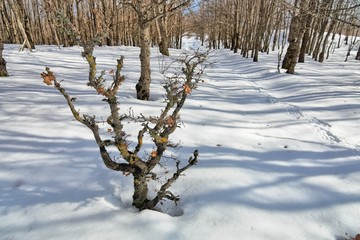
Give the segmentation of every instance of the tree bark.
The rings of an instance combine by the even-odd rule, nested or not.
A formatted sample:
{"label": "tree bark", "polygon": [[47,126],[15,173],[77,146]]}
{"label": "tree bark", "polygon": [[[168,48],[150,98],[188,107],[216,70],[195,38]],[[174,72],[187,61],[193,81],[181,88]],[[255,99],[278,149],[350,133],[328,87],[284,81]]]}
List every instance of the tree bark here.
{"label": "tree bark", "polygon": [[295,73],[295,67],[297,63],[298,55],[299,57],[301,39],[302,39],[304,33],[304,29],[306,22],[304,9],[306,8],[307,0],[301,0],[300,5],[300,12],[296,15],[293,16],[290,27],[289,37],[288,39],[289,45],[283,61],[282,66],[283,69],[287,69],[286,73],[293,74]]}
{"label": "tree bark", "polygon": [[151,73],[150,62],[150,45],[151,41],[150,36],[150,25],[146,23],[142,23],[139,28],[140,32],[140,53],[141,71],[139,80],[136,86],[137,95],[137,99],[142,100],[149,100],[150,94]]}
{"label": "tree bark", "polygon": [[320,52],[321,44],[323,43],[324,35],[328,25],[331,8],[333,1],[334,0],[325,0],[321,3],[320,10],[320,11],[324,17],[324,18],[320,20],[319,30],[318,34],[318,38],[315,44],[315,47],[312,56],[315,61],[318,61],[319,56]]}
{"label": "tree bark", "polygon": [[56,19],[56,16],[54,10],[54,5],[52,1],[47,1],[46,4],[46,13],[48,17],[46,19],[49,25],[52,32],[51,41],[52,43],[55,39],[56,45],[60,48],[61,43],[60,42],[59,35],[57,31],[55,19]]}
{"label": "tree bark", "polygon": [[[36,48],[30,32],[30,28],[29,17],[26,12],[22,1],[21,0],[17,0],[15,5],[13,9],[16,14],[17,21],[18,23],[18,27],[19,27],[22,34],[25,42],[25,46],[31,50]],[[23,19],[23,22],[20,20]]]}
{"label": "tree bark", "polygon": [[147,177],[145,174],[140,172],[141,173],[134,173],[134,182],[133,180],[134,186],[133,203],[133,206],[140,210],[142,210],[148,208],[147,203],[148,202],[149,202],[148,198],[148,194]]}
{"label": "tree bark", "polygon": [[264,11],[265,9],[264,4],[265,4],[264,0],[260,0],[259,5],[258,19],[257,26],[257,30],[255,36],[255,40],[253,52],[254,52],[253,60],[254,62],[258,62],[258,55],[260,50],[263,37],[263,29],[265,28],[264,23]]}
{"label": "tree bark", "polygon": [[8,75],[8,73],[6,67],[6,62],[4,58],[3,60],[2,54],[4,47],[4,45],[1,39],[0,40],[0,77],[7,77]]}
{"label": "tree bark", "polygon": [[[312,14],[307,14],[306,18],[308,19],[306,21],[304,34],[303,36],[299,54],[298,62],[304,63],[305,61],[305,57],[308,46],[310,39],[310,32],[313,19],[312,18]],[[314,9],[316,7],[316,3],[315,0],[310,0],[309,7],[310,5],[310,9]]]}
{"label": "tree bark", "polygon": [[239,44],[239,27],[240,15],[240,11],[239,7],[240,5],[240,1],[238,0],[235,1],[234,12],[234,16],[233,31],[231,39],[231,51],[232,49],[234,53],[236,53],[238,52]]}
{"label": "tree bark", "polygon": [[359,48],[356,55],[355,60],[360,60],[360,46]]}
{"label": "tree bark", "polygon": [[[129,7],[130,5],[136,13],[138,19],[139,37],[140,53],[141,71],[139,80],[136,86],[137,96],[138,100],[149,100],[150,94],[151,73],[150,66],[150,51],[151,43],[150,24],[158,19],[176,11],[188,5],[191,1],[187,0],[177,5],[172,7],[170,5],[166,5],[163,13],[158,14],[154,14],[153,7],[159,7],[153,4],[161,4],[147,1],[137,1],[135,5],[131,3],[128,3]],[[166,8],[169,7],[169,9]]]}
{"label": "tree bark", "polygon": [[[167,19],[166,20],[167,16],[165,15],[156,20],[156,26],[158,31],[159,41],[159,49],[160,53],[166,56],[169,56],[169,43],[166,25]],[[161,4],[160,6],[159,4],[155,10],[155,14],[158,15],[159,15],[166,11],[166,5]]]}

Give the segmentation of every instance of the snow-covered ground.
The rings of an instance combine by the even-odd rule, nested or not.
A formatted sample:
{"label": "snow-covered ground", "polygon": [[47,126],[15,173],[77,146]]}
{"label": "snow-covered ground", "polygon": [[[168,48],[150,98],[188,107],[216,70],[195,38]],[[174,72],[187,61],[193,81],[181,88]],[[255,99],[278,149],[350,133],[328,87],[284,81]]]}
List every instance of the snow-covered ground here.
{"label": "snow-covered ground", "polygon": [[[71,95],[77,98],[76,105],[82,112],[101,114],[105,107],[99,96],[86,86],[87,64],[81,57],[79,47],[59,49],[55,46],[38,46],[36,51],[19,53],[17,45],[6,45],[4,53],[10,77],[0,79],[0,240],[49,239],[104,240],[121,239],[203,239],[290,240],[294,239],[325,240],[340,240],[360,232],[360,62],[351,58],[345,63],[346,46],[339,50],[325,63],[317,63],[308,58],[305,64],[298,64],[296,76],[276,72],[277,53],[260,56],[260,62],[255,63],[227,50],[211,51],[211,66],[204,75],[204,82],[192,94],[181,114],[185,126],[174,133],[174,138],[181,141],[183,147],[177,153],[185,162],[194,149],[199,149],[200,157],[198,165],[192,168],[172,186],[172,191],[182,197],[178,207],[168,206],[170,215],[152,211],[137,212],[131,205],[132,179],[106,169],[103,165],[90,131],[74,121],[62,96],[54,88],[43,85],[40,75],[48,65]],[[119,54],[125,55],[124,74],[128,76],[119,96],[123,112],[131,108],[137,113],[158,114],[163,103],[160,70],[163,62],[156,49],[152,49],[152,63],[153,81],[151,102],[136,101],[134,88],[139,75],[139,49],[130,47],[102,47],[95,50],[100,70],[111,71]],[[194,44],[189,39],[185,44],[188,48]],[[180,54],[179,50],[171,50],[172,55]]]}

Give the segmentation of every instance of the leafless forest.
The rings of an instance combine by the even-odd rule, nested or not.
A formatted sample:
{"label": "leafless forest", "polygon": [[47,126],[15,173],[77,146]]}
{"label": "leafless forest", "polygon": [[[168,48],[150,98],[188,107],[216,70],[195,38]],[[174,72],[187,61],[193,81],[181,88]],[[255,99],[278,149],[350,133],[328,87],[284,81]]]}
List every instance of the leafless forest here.
{"label": "leafless forest", "polygon": [[[202,0],[196,1],[184,0],[5,0],[0,2],[0,20],[1,42],[22,44],[28,48],[34,48],[38,44],[55,44],[59,46],[71,46],[77,44],[79,40],[86,41],[97,39],[99,45],[116,45],[139,46],[146,44],[158,47],[163,54],[168,55],[167,47],[181,48],[183,35],[194,34],[211,48],[228,48],[244,57],[251,58],[255,61],[259,60],[259,52],[266,52],[283,49],[287,42],[288,46],[282,57],[282,68],[288,69],[288,73],[293,73],[297,62],[304,62],[306,53],[311,55],[314,60],[322,62],[340,45],[340,39],[335,40],[335,34],[342,34],[341,41],[345,41],[349,45],[349,49],[356,46],[360,27],[360,4],[358,0]],[[356,58],[360,59],[360,52]]]}

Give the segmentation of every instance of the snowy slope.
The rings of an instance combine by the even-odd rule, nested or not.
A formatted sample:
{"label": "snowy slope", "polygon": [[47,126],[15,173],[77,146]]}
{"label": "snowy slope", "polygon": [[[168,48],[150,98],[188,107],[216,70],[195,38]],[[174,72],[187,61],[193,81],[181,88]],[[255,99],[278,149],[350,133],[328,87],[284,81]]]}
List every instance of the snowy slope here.
{"label": "snowy slope", "polygon": [[[73,120],[63,98],[54,89],[43,85],[40,74],[48,65],[72,96],[77,98],[77,107],[83,112],[100,114],[105,108],[99,96],[86,86],[87,65],[80,55],[81,49],[77,47],[60,49],[54,46],[38,46],[35,52],[17,52],[18,45],[6,45],[4,54],[10,78],[0,78],[0,240],[47,239],[182,239],[272,239],[276,240],[307,239],[344,239],[347,234],[354,236],[360,230],[360,63],[351,59],[345,63],[345,46],[323,65],[308,59],[306,63],[298,65],[296,76],[276,72],[276,53],[261,55],[259,64],[225,50],[216,50],[211,53],[212,66],[205,72],[204,81],[188,100],[182,114],[184,126],[175,133],[174,138],[181,141],[183,148],[177,152],[185,161],[195,148],[200,151],[200,162],[173,185],[172,190],[182,198],[177,208],[169,204],[169,215],[152,211],[137,212],[131,205],[132,187],[131,179],[106,169],[102,164],[90,131]],[[108,71],[113,67],[119,54],[125,55],[124,73],[128,76],[119,96],[123,112],[131,107],[136,113],[157,114],[163,105],[160,69],[163,61],[154,48],[152,52],[153,87],[151,101],[145,103],[135,99],[134,89],[139,73],[138,49],[130,47],[102,47],[95,50],[100,69]],[[196,42],[189,40],[185,43],[187,49],[198,46]],[[179,50],[171,50],[172,55],[180,54]]]}

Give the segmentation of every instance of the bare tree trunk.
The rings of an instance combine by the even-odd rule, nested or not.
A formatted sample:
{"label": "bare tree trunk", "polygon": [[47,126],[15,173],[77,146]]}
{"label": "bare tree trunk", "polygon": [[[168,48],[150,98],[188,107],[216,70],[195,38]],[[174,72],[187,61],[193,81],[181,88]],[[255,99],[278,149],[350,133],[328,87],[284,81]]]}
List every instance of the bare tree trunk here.
{"label": "bare tree trunk", "polygon": [[31,50],[32,48],[26,34],[26,32],[23,26],[21,19],[20,11],[18,5],[14,2],[9,2],[9,5],[12,11],[14,17],[13,22],[13,28],[15,32],[16,30],[16,25],[20,31],[21,34],[23,38],[24,44]]}
{"label": "bare tree trunk", "polygon": [[[310,35],[311,25],[313,20],[312,18],[312,14],[307,14],[306,18],[307,18],[305,27],[305,31],[303,36],[300,50],[299,55],[298,62],[304,63],[305,61],[305,55],[308,48],[308,44],[310,40]],[[315,0],[310,0],[310,2],[309,4],[311,9],[315,8],[316,4]]]}
{"label": "bare tree trunk", "polygon": [[133,202],[133,206],[141,210],[147,208],[147,203],[149,202],[148,197],[147,174],[142,173],[141,172],[137,174],[134,174],[134,187]]}
{"label": "bare tree trunk", "polygon": [[174,6],[170,4],[175,2],[167,3],[164,8],[164,12],[160,14],[155,14],[153,7],[158,7],[158,5],[163,3],[155,3],[152,1],[136,1],[136,4],[131,3],[127,3],[136,13],[138,20],[139,37],[140,53],[141,71],[139,80],[136,85],[137,97],[140,100],[149,100],[150,94],[151,73],[150,64],[151,31],[150,24],[155,21],[159,18],[163,17],[168,14],[173,13],[187,6],[190,2],[190,0],[185,0],[179,2]]}
{"label": "bare tree trunk", "polygon": [[306,18],[305,20],[306,15],[304,9],[306,9],[307,1],[308,0],[300,0],[300,11],[298,15],[294,15],[291,22],[289,36],[288,40],[289,44],[288,48],[286,53],[282,64],[282,68],[287,69],[286,73],[293,74],[295,73],[295,68],[300,50],[300,45],[304,32],[304,28],[306,24]]}
{"label": "bare tree trunk", "polygon": [[320,10],[321,12],[324,17],[321,21],[320,19],[320,24],[317,42],[316,42],[313,54],[312,53],[313,60],[314,58],[317,62],[320,53],[320,49],[321,45],[323,42],[325,32],[328,25],[329,20],[328,19],[329,16],[331,11],[331,6],[333,2],[333,0],[325,0],[321,3]]}
{"label": "bare tree trunk", "polygon": [[11,42],[15,40],[14,33],[14,32],[11,28],[11,18],[8,11],[4,1],[3,3],[0,3],[0,14],[2,25],[1,23],[0,29],[2,33],[1,33],[3,40],[7,41],[6,40]]}
{"label": "bare tree trunk", "polygon": [[[158,46],[159,44],[159,50],[163,55],[167,56],[171,55],[169,53],[169,42],[168,38],[167,29],[166,28],[167,16],[164,15],[156,20],[156,27],[158,31],[159,41]],[[166,5],[162,4],[159,4],[155,9],[155,15],[159,15],[166,11]]]}
{"label": "bare tree trunk", "polygon": [[252,51],[254,52],[253,61],[256,62],[258,61],[258,55],[260,50],[263,37],[263,29],[265,28],[264,23],[265,6],[263,5],[265,4],[264,0],[259,0],[259,4],[258,9],[259,7],[258,13],[255,15],[258,15],[257,28],[257,30],[255,36],[254,50]]}
{"label": "bare tree trunk", "polygon": [[328,30],[324,39],[322,47],[322,50],[319,55],[319,62],[323,62],[325,58],[325,53],[328,40],[328,39],[330,35],[334,29],[336,22],[337,21],[333,20],[332,21]]}
{"label": "bare tree trunk", "polygon": [[[30,32],[30,28],[29,17],[26,12],[22,0],[16,0],[16,3],[18,4],[14,4],[13,8],[15,13],[16,13],[16,17],[17,19],[18,25],[23,36],[25,42],[25,46],[31,50],[36,48]],[[22,23],[21,19],[23,19],[24,22]]]}
{"label": "bare tree trunk", "polygon": [[[337,23],[338,22],[334,19],[332,19],[330,23],[330,25],[327,30],[327,32],[323,41],[322,49],[319,55],[319,62],[323,62],[325,58],[325,53],[328,40],[328,39],[330,35],[334,30],[335,27]],[[342,2],[343,1],[339,1],[337,5],[337,8],[341,8]],[[334,18],[338,18],[338,13],[336,12],[335,11]],[[334,2],[332,2],[329,7],[330,8],[332,7],[333,3]],[[330,14],[329,15],[330,17]]]}
{"label": "bare tree trunk", "polygon": [[355,60],[360,60],[360,46],[359,48],[356,55]]}
{"label": "bare tree trunk", "polygon": [[241,1],[237,0],[235,2],[234,12],[234,16],[233,31],[231,41],[231,50],[233,50],[235,54],[236,53],[238,52],[239,44],[239,30],[240,12],[239,5],[240,7],[240,2]]}
{"label": "bare tree trunk", "polygon": [[140,32],[140,53],[141,71],[140,78],[136,86],[137,96],[138,99],[143,100],[149,100],[150,94],[151,73],[150,64],[150,45],[151,41],[150,34],[150,25],[147,23],[142,23],[139,28]]}
{"label": "bare tree trunk", "polygon": [[[3,59],[2,54],[4,47],[4,45],[1,39],[0,38],[0,77],[4,77],[8,76],[8,73],[6,67],[6,61]],[[1,38],[1,35],[0,37]]]}
{"label": "bare tree trunk", "polygon": [[55,8],[51,0],[49,0],[46,2],[46,6],[47,12],[46,10],[47,16],[46,20],[47,20],[52,32],[52,37],[51,41],[55,41],[58,47],[60,48],[60,44],[61,45],[59,37],[56,26],[54,8]]}

